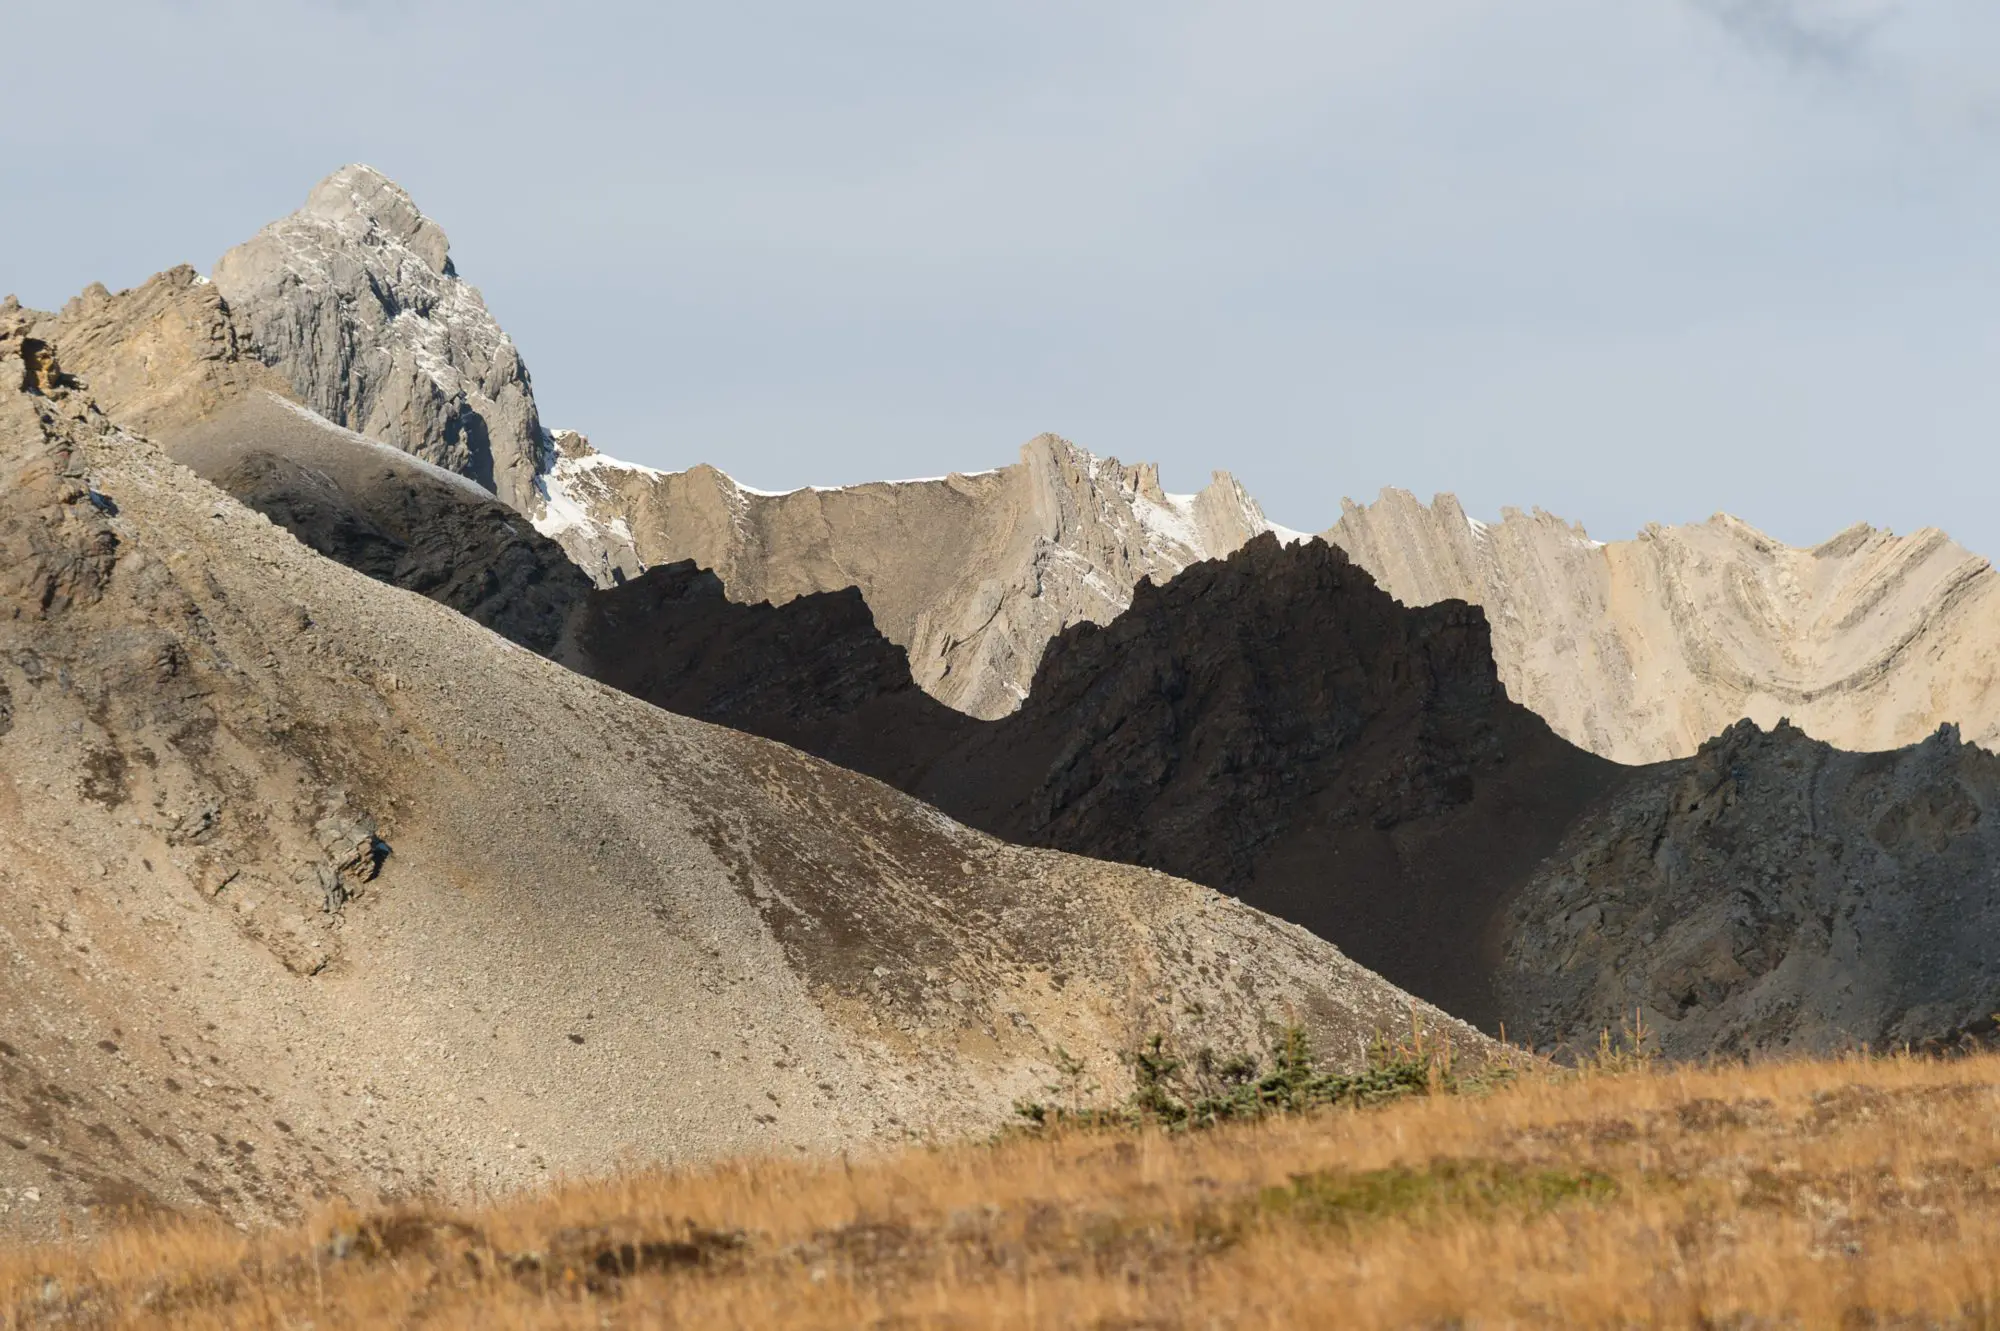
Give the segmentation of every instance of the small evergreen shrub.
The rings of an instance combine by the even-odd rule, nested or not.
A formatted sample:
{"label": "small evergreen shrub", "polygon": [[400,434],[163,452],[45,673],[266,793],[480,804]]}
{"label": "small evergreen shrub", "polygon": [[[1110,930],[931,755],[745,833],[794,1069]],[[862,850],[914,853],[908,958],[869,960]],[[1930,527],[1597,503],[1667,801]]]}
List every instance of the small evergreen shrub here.
{"label": "small evergreen shrub", "polygon": [[1123,1104],[1107,1107],[1086,1103],[1096,1084],[1086,1084],[1083,1064],[1061,1048],[1052,1052],[1059,1079],[1045,1088],[1051,1099],[1018,1101],[1014,1109],[1031,1131],[1058,1127],[1203,1129],[1222,1123],[1301,1113],[1324,1107],[1374,1104],[1406,1096],[1456,1091],[1461,1085],[1452,1071],[1449,1046],[1426,1040],[1418,1030],[1409,1042],[1394,1044],[1378,1036],[1363,1069],[1350,1073],[1319,1070],[1305,1028],[1296,1024],[1283,1027],[1266,1057],[1238,1054],[1224,1058],[1204,1047],[1189,1060],[1175,1051],[1165,1035],[1157,1033],[1126,1057],[1134,1073],[1134,1089]]}

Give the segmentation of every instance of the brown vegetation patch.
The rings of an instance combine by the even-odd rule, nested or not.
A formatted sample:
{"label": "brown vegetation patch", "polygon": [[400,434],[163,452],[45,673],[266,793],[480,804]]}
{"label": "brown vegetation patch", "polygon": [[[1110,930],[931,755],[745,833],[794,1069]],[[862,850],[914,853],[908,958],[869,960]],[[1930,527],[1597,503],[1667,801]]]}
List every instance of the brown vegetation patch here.
{"label": "brown vegetation patch", "polygon": [[146,1225],[83,1244],[0,1253],[0,1319],[21,1326],[854,1326],[1296,1326],[1430,1325],[1985,1326],[2000,1316],[2000,1117],[1993,1113],[2000,1057],[1913,1059],[1526,1074],[1490,1094],[1424,1097],[1189,1132],[1078,1130],[903,1152],[871,1163],[746,1161],[694,1172],[629,1174],[473,1210],[428,1203],[370,1214],[328,1213],[299,1227],[249,1236],[212,1225]]}

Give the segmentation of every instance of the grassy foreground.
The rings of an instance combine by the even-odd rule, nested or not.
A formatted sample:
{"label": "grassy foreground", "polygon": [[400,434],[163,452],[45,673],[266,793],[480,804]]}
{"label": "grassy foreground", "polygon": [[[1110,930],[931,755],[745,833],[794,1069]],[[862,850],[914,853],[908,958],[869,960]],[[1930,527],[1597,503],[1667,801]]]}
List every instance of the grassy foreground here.
{"label": "grassy foreground", "polygon": [[323,1214],[295,1229],[246,1235],[213,1224],[130,1230],[89,1243],[0,1252],[0,1323],[8,1326],[505,1327],[691,1326],[1088,1327],[1654,1325],[1719,1327],[2000,1326],[2000,1056],[1942,1061],[1903,1058],[1522,1076],[1496,1089],[1223,1124],[1205,1132],[1062,1128],[985,1143],[906,1151],[860,1164],[743,1161],[695,1173],[640,1173],[469,1209],[435,1206]]}

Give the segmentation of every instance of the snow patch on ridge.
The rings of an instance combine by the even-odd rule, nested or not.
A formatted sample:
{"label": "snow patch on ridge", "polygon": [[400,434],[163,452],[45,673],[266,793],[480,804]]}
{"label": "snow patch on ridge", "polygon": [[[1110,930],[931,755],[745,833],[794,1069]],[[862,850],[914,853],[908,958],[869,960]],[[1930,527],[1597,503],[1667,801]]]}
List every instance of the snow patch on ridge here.
{"label": "snow patch on ridge", "polygon": [[1133,512],[1145,530],[1158,540],[1175,543],[1182,547],[1197,561],[1207,556],[1194,513],[1195,496],[1167,494],[1165,506],[1142,494],[1133,494],[1132,499]]}
{"label": "snow patch on ridge", "polygon": [[496,495],[468,477],[435,464],[408,452],[341,426],[307,407],[275,393],[266,393],[269,398],[294,414],[329,432],[339,435],[347,442],[376,451],[483,500],[495,501]]}
{"label": "snow patch on ridge", "polygon": [[832,486],[806,485],[780,491],[767,490],[747,485],[725,472],[721,473],[740,493],[765,498],[779,498],[798,493],[837,493],[876,486],[895,486],[941,484],[955,478],[966,479],[994,475],[999,469],[990,468],[971,472],[955,472],[939,476],[861,482],[848,485]]}
{"label": "snow patch on ridge", "polygon": [[591,517],[585,504],[570,491],[569,478],[561,474],[567,461],[557,464],[556,468],[537,477],[535,487],[544,505],[543,511],[532,519],[532,524],[542,535],[553,538],[574,530],[582,530],[591,533],[601,530],[601,525]]}
{"label": "snow patch on ridge", "polygon": [[1288,546],[1304,544],[1314,539],[1314,534],[1295,530],[1265,520],[1265,530],[1276,537],[1281,545]]}
{"label": "snow patch on ridge", "polygon": [[[656,479],[663,478],[669,473],[643,465],[621,460],[594,450],[582,456],[563,458],[558,465],[567,467],[573,471],[580,472],[600,469],[633,473]],[[555,431],[558,435],[572,432],[566,431]]]}
{"label": "snow patch on ridge", "polygon": [[[530,519],[538,532],[553,539],[567,533],[580,532],[589,537],[607,536],[628,547],[633,541],[630,525],[622,515],[605,520],[593,515],[596,510],[615,509],[615,498],[605,474],[630,474],[660,481],[666,474],[653,468],[616,459],[591,449],[579,455],[558,451],[553,465],[540,472],[533,481],[534,491],[542,502],[541,511]],[[560,430],[549,433],[548,442],[552,447],[557,439],[575,432]]]}

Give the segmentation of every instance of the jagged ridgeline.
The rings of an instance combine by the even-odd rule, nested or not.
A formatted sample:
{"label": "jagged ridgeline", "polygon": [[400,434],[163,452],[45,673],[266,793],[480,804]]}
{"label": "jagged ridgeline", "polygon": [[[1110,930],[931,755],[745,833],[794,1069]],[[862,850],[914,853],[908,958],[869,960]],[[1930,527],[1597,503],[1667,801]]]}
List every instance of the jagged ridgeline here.
{"label": "jagged ridgeline", "polygon": [[[1105,622],[1128,605],[1133,585],[1230,552],[1272,526],[1242,487],[1222,472],[1198,495],[1165,494],[1153,469],[1097,459],[1052,435],[1032,440],[1012,467],[933,480],[766,494],[707,466],[669,474],[614,461],[572,432],[544,430],[520,356],[473,289],[454,272],[444,231],[389,180],[358,165],[329,176],[301,209],[222,258],[197,340],[218,358],[239,350],[286,395],[333,422],[474,480],[553,537],[598,585],[685,558],[718,573],[730,598],[747,604],[857,587],[884,635],[907,651],[916,685],[960,711],[993,719],[1019,705],[1049,639],[1073,622]],[[1817,738],[1858,751],[1907,746],[1949,722],[1986,748],[2000,743],[1999,581],[1988,564],[1932,529],[1901,537],[1859,526],[1812,550],[1791,549],[1726,516],[1692,527],[1650,527],[1635,541],[1603,544],[1540,511],[1489,525],[1470,519],[1449,495],[1427,507],[1391,490],[1372,506],[1350,505],[1326,535],[1407,605],[1457,598],[1490,609],[1500,680],[1574,744],[1625,763],[1687,756],[1738,718],[1791,719]],[[131,325],[130,301],[94,288],[50,331],[72,342],[90,327]],[[163,372],[135,354],[111,371],[121,385],[171,376],[177,348]]]}
{"label": "jagged ridgeline", "polygon": [[1265,536],[1225,560],[1195,565],[1161,588],[1142,583],[1131,609],[1106,626],[1075,626],[1052,642],[1025,704],[992,723],[954,714],[911,686],[897,650],[874,633],[856,594],[808,597],[779,608],[730,605],[709,576],[684,565],[593,596],[575,623],[571,658],[581,669],[666,707],[766,734],[888,781],[972,824],[1010,839],[1153,867],[1215,886],[1336,942],[1353,958],[1457,1014],[1540,1047],[1577,1046],[1639,1018],[1672,1056],[1938,1042],[1991,1033],[2000,1002],[2000,896],[1992,870],[2000,836],[2000,759],[1945,729],[1913,748],[1870,754],[1841,753],[1789,726],[1735,725],[1689,759],[1625,768],[1569,744],[1500,687],[1482,613],[1457,601],[1414,610],[1398,604],[1333,546],[1285,547]]}
{"label": "jagged ridgeline", "polygon": [[[270,279],[229,292],[184,270],[119,296],[98,290],[33,326],[120,419],[140,421],[185,461],[334,559],[457,608],[527,647],[667,709],[776,739],[887,782],[994,835],[1188,876],[1304,925],[1407,988],[1483,1025],[1545,1046],[1587,1040],[1639,1013],[1672,1054],[1952,1039],[1986,1030],[2000,997],[1992,960],[1994,760],[1938,723],[1991,729],[1976,625],[1994,576],[1946,542],[1855,531],[1813,552],[1789,551],[1726,521],[1601,546],[1542,514],[1483,527],[1447,501],[1351,508],[1322,544],[1277,532],[1226,476],[1192,498],[1165,495],[1152,469],[1101,461],[1045,435],[1007,469],[938,480],[762,495],[705,466],[670,475],[613,462],[570,433],[543,437],[528,495],[509,507],[446,442],[480,435],[463,419],[529,390],[517,355],[445,259],[441,234],[381,178],[355,167],[246,249]],[[293,324],[337,324],[368,387],[345,396],[236,305],[279,299]],[[1790,708],[1816,729],[1919,747],[1843,754],[1794,729],[1731,726],[1745,712],[1771,723]],[[383,408],[420,395],[386,389],[411,364],[441,396],[422,412]],[[366,314],[356,265],[371,292],[422,316]],[[1717,587],[1735,587],[1729,618],[1696,611]],[[1602,755],[1677,759],[1630,769]]]}
{"label": "jagged ridgeline", "polygon": [[1625,763],[1683,757],[1742,717],[1769,727],[1784,716],[1822,740],[1853,750],[1888,749],[1916,742],[1949,723],[1989,750],[2000,746],[2000,581],[1989,563],[1932,527],[1904,536],[1859,524],[1810,549],[1789,548],[1727,514],[1687,527],[1649,525],[1634,541],[1598,542],[1547,513],[1508,510],[1498,524],[1473,521],[1449,494],[1423,506],[1407,492],[1390,490],[1367,507],[1350,503],[1328,535],[1396,597],[1415,606],[1456,598],[1487,608],[1501,677],[1511,696],[1539,713],[1570,741]]}
{"label": "jagged ridgeline", "polygon": [[[292,520],[397,576],[452,575],[431,590],[487,607],[525,637],[545,627],[531,590],[571,585],[480,562],[548,545],[476,486],[314,418],[310,446],[274,427],[307,419],[269,394],[269,369],[228,354],[241,329],[215,291],[180,273],[150,289],[151,315],[119,341],[95,296],[53,323],[84,329],[88,377],[39,332],[51,319],[0,308],[0,983],[0,1232],[48,1236],[119,1210],[210,1208],[244,1221],[293,1215],[325,1198],[508,1187],[647,1161],[838,1149],[872,1141],[989,1130],[1048,1080],[1053,1048],[1087,1061],[1107,1088],[1130,1080],[1119,1055],[1159,1028],[1224,1048],[1260,1048],[1269,1029],[1299,1019],[1325,1058],[1357,1069],[1377,1033],[1419,1021],[1477,1058],[1488,1042],[1297,929],[1184,880],[993,840],[885,786],[772,742],[666,713],[518,648],[453,609],[345,569],[192,473],[91,398],[92,380],[154,421],[243,422],[293,465],[244,475],[289,494]],[[461,524],[438,529],[427,486],[470,508]]]}

